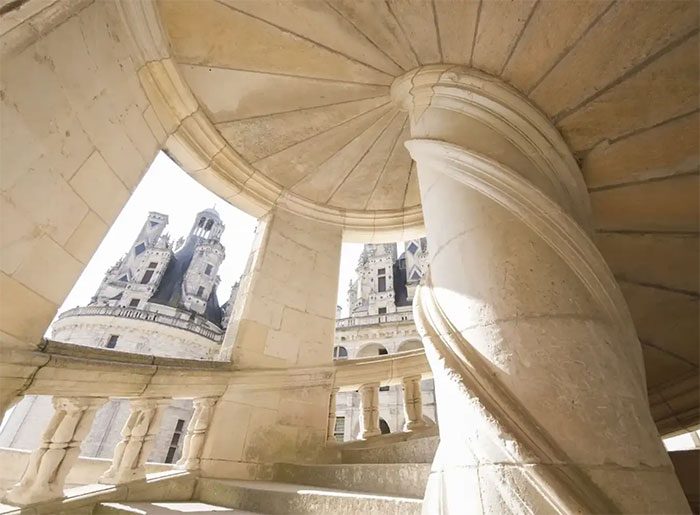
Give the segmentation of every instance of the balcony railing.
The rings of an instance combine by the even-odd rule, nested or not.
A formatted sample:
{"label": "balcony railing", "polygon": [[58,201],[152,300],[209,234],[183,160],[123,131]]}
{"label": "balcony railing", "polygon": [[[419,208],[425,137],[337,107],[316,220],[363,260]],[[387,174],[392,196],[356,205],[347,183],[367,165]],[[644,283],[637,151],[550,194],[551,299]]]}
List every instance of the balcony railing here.
{"label": "balcony railing", "polygon": [[[37,366],[36,372],[14,395],[15,400],[23,395],[53,395],[54,413],[37,448],[32,451],[27,468],[19,481],[5,496],[9,503],[24,506],[39,503],[50,503],[64,496],[65,479],[78,460],[80,444],[90,430],[97,410],[110,398],[130,400],[130,412],[109,468],[101,473],[98,482],[119,486],[146,477],[145,458],[154,441],[165,407],[174,399],[192,399],[195,410],[187,430],[182,457],[176,467],[186,471],[195,471],[199,468],[202,448],[217,401],[230,387],[259,390],[261,386],[269,388],[323,386],[329,389],[328,443],[332,442],[335,422],[335,394],[339,391],[360,391],[363,405],[362,439],[378,434],[378,390],[380,386],[402,384],[404,389],[405,431],[411,431],[422,426],[420,380],[432,377],[423,349],[362,359],[335,361],[318,367],[278,369],[239,369],[233,363],[159,357],[50,341],[45,341],[37,350],[29,352],[6,352],[5,367]],[[90,308],[98,314],[105,310],[101,308]],[[3,411],[10,404],[3,403]]]}
{"label": "balcony railing", "polygon": [[221,342],[223,338],[223,331],[216,331],[190,321],[167,315],[150,311],[145,311],[137,308],[121,307],[99,306],[87,306],[83,307],[77,307],[66,311],[59,315],[59,321],[69,317],[82,316],[109,316],[142,320],[153,322],[185,330],[202,336],[216,342]]}
{"label": "balcony railing", "polygon": [[349,327],[373,325],[384,323],[400,322],[409,321],[413,321],[413,315],[411,311],[406,311],[404,312],[400,312],[376,315],[372,315],[351,317],[336,320],[336,329]]}

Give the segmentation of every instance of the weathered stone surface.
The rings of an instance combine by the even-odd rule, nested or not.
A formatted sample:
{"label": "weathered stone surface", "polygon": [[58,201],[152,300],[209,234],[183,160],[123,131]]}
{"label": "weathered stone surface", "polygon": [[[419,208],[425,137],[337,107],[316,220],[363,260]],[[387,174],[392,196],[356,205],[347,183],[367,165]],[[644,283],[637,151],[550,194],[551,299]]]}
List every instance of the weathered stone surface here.
{"label": "weathered stone surface", "polygon": [[334,194],[346,183],[368,154],[382,136],[390,132],[391,126],[396,118],[403,116],[394,110],[387,112],[374,123],[332,156],[326,160],[315,170],[308,174],[293,187],[292,191],[312,200],[322,203],[332,202]]}
{"label": "weathered stone surface", "polygon": [[582,163],[582,171],[587,184],[590,189],[630,182],[641,182],[652,179],[696,171],[700,168],[700,121],[696,112],[629,136],[613,142],[603,141],[586,154]]}
{"label": "weathered stone surface", "polygon": [[591,192],[591,203],[597,228],[607,230],[662,231],[696,232],[699,226],[700,204],[697,193],[699,187],[698,174],[666,178],[666,179]]}
{"label": "weathered stone surface", "polygon": [[415,54],[418,61],[422,65],[442,62],[439,37],[437,30],[437,21],[435,17],[435,9],[431,0],[389,0],[388,5],[392,13],[401,27]]}
{"label": "weathered stone surface", "polygon": [[[211,1],[181,1],[176,4],[165,2],[160,2],[160,12],[164,19],[175,54],[180,62],[192,64],[203,64],[211,67],[266,72],[351,82],[375,84],[390,84],[391,76],[331,51],[310,41],[281,30],[274,26],[222,4]],[[210,37],[219,39],[213,45]]]}
{"label": "weathered stone surface", "polygon": [[560,120],[557,125],[574,152],[590,149],[605,139],[613,140],[642,129],[646,129],[675,117],[681,116],[696,111],[698,107],[700,66],[693,52],[698,48],[699,40],[697,35],[686,40],[679,46],[673,47],[653,61]]}
{"label": "weathered stone surface", "polygon": [[[645,344],[652,346],[697,369],[700,364],[700,353],[696,344],[700,336],[700,332],[695,319],[699,302],[697,296],[669,291],[662,290],[648,286],[621,281],[620,285],[629,305],[631,314],[635,322],[640,340]],[[679,377],[686,368],[681,366],[678,373],[665,376],[656,376],[659,380]],[[666,327],[674,327],[672,335],[666,332]]]}
{"label": "weathered stone surface", "polygon": [[274,468],[274,480],[289,483],[308,485],[329,488],[346,489],[356,491],[409,497],[421,499],[423,495],[430,467],[429,463],[373,464],[306,465],[279,463]]}
{"label": "weathered stone surface", "polygon": [[349,494],[345,491],[321,488],[306,488],[300,485],[261,481],[228,481],[205,479],[198,483],[196,494],[200,499],[210,503],[258,512],[283,514],[291,512],[324,514],[338,512],[354,513],[417,514],[421,512],[421,500],[392,496],[355,493]]}
{"label": "weathered stone surface", "polygon": [[326,131],[387,102],[385,95],[374,98],[353,101],[274,114],[231,122],[224,122],[217,125],[222,134],[241,155],[250,161],[256,161]]}
{"label": "weathered stone surface", "polygon": [[596,242],[603,256],[618,280],[659,286],[665,289],[674,289],[697,293],[700,282],[699,271],[697,265],[700,254],[698,237],[693,235],[651,234],[599,233],[596,237]]}
{"label": "weathered stone surface", "polygon": [[[672,43],[681,39],[698,26],[698,5],[692,1],[673,2],[617,3],[592,27],[578,43],[554,68],[531,93],[532,100],[539,105],[552,117],[575,108],[598,92],[605,88]],[[642,95],[645,100],[650,97]],[[612,47],[616,51],[611,54]]]}
{"label": "weathered stone surface", "polygon": [[404,70],[408,70],[418,65],[416,57],[410,48],[410,43],[396,20],[390,13],[388,5],[384,3],[377,3],[370,0],[331,0],[330,5],[338,11],[356,27],[361,27],[362,33],[378,48],[385,53],[400,67]]}
{"label": "weathered stone surface", "polygon": [[477,28],[471,60],[471,66],[494,75],[500,75],[531,14],[535,4],[535,0],[516,0],[512,2],[505,2],[495,1],[482,3]]}
{"label": "weathered stone surface", "polygon": [[434,2],[436,16],[440,39],[440,46],[442,53],[443,62],[450,63],[469,63],[471,56],[480,2],[472,0],[455,0],[451,1]]}
{"label": "weathered stone surface", "polygon": [[386,168],[388,157],[394,150],[399,142],[400,135],[407,118],[404,113],[397,113],[383,132],[375,141],[372,147],[366,153],[330,198],[329,203],[344,208],[361,210],[366,208],[369,199],[376,187],[376,183],[380,176],[376,173],[379,169],[381,174]]}
{"label": "weathered stone surface", "polygon": [[70,254],[83,264],[87,264],[91,258],[96,248],[102,240],[108,229],[108,227],[100,217],[95,212],[90,211],[85,217],[66,243],[65,248]]}
{"label": "weathered stone surface", "polygon": [[550,69],[575,45],[578,40],[594,22],[611,4],[611,0],[580,0],[573,2],[542,2],[534,9],[531,18],[525,27],[519,40],[503,71],[502,78],[517,87],[520,91],[529,92]]}

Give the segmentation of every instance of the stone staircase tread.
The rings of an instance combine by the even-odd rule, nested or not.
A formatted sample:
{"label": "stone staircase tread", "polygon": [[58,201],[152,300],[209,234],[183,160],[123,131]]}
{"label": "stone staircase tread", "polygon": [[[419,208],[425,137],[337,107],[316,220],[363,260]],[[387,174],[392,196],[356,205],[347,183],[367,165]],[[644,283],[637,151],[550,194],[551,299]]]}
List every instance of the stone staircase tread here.
{"label": "stone staircase tread", "polygon": [[422,503],[422,498],[411,497],[364,492],[322,487],[291,483],[272,481],[250,480],[208,479],[204,481],[214,482],[235,487],[257,490],[271,491],[290,494],[304,493],[320,495],[343,497],[361,498],[392,501],[400,501],[419,504]]}
{"label": "stone staircase tread", "polygon": [[393,467],[417,466],[426,467],[432,466],[430,462],[412,462],[407,463],[405,462],[381,462],[375,463],[371,462],[367,463],[359,462],[361,463],[318,463],[320,464],[308,463],[278,462],[277,464],[281,465],[298,467],[317,468],[323,467],[330,468],[361,468],[365,467],[370,468]]}
{"label": "stone staircase tread", "polygon": [[102,514],[114,513],[140,515],[176,515],[184,513],[191,515],[200,515],[212,513],[224,515],[262,515],[258,512],[253,512],[220,506],[198,501],[178,501],[172,502],[160,501],[154,502],[105,502],[98,505],[95,513]]}

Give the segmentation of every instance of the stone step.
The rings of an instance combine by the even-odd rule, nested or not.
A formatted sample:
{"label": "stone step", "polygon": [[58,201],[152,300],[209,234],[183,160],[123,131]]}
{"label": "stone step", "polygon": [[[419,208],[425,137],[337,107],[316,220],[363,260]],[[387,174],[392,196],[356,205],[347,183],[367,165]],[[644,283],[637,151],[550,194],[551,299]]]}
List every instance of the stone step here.
{"label": "stone step", "polygon": [[224,480],[203,478],[199,480],[196,491],[196,497],[204,502],[267,514],[298,514],[353,515],[360,514],[403,515],[420,514],[423,500],[407,497],[366,493],[304,485],[267,481]]}
{"label": "stone step", "polygon": [[432,463],[439,441],[439,436],[430,436],[421,438],[410,439],[385,444],[375,441],[355,442],[351,445],[343,445],[339,446],[341,462],[346,464],[363,463]]}
{"label": "stone step", "polygon": [[185,513],[189,515],[216,514],[227,515],[255,515],[254,512],[244,511],[206,503],[197,501],[190,502],[107,502],[96,505],[93,511],[93,515],[173,515]]}
{"label": "stone step", "polygon": [[347,490],[410,497],[422,499],[430,469],[430,463],[404,463],[392,464],[376,463],[368,464],[364,463],[354,464],[327,464],[319,465],[278,463],[274,468],[274,480],[284,482],[316,486],[328,488],[340,488]]}

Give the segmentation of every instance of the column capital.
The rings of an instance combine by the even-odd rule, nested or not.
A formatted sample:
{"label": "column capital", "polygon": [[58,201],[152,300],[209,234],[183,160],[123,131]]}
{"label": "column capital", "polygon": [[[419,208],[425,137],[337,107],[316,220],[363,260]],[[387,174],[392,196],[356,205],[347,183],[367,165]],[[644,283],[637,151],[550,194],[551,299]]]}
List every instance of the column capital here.
{"label": "column capital", "polygon": [[[591,213],[587,189],[575,159],[553,123],[520,92],[497,78],[467,67],[448,65],[431,65],[414,69],[395,79],[391,87],[391,96],[394,103],[409,113],[412,137],[416,139],[436,140],[457,146],[472,154],[496,161],[509,168],[515,170],[526,180],[542,191],[566,211],[582,226],[588,229],[591,224]],[[420,166],[420,161],[409,146],[412,156]]]}

